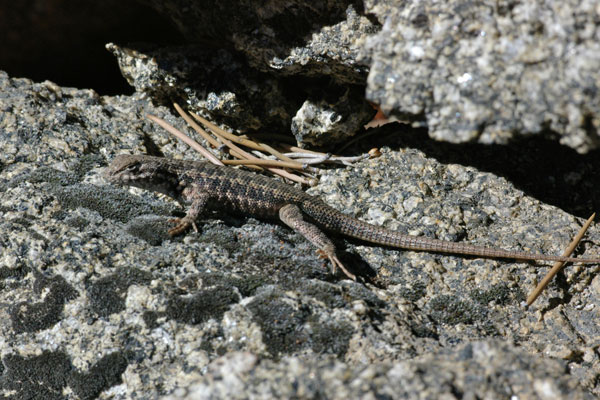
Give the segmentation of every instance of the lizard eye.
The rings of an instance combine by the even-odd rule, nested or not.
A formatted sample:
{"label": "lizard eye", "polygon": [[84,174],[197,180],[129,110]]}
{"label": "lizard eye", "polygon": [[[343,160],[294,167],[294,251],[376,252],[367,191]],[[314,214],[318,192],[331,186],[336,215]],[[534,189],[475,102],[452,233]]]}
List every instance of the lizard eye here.
{"label": "lizard eye", "polygon": [[123,166],[122,166],[119,172],[120,173],[126,173],[128,174],[135,173],[139,170],[139,166],[138,163],[134,163]]}

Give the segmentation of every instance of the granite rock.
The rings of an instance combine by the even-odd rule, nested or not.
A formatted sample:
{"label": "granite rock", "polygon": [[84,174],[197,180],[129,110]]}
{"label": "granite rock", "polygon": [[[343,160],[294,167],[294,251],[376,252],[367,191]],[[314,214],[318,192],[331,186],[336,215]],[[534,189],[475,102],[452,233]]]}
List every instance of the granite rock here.
{"label": "granite rock", "polygon": [[451,350],[445,350],[404,361],[386,361],[374,364],[348,365],[331,358],[319,360],[290,357],[278,363],[266,362],[258,363],[256,357],[249,353],[231,353],[212,362],[207,368],[207,373],[198,381],[185,390],[178,390],[164,400],[225,398],[232,399],[259,398],[320,398],[337,399],[360,398],[391,398],[414,399],[441,398],[505,398],[516,392],[519,398],[530,399],[593,399],[591,395],[578,387],[576,381],[563,373],[565,366],[563,362],[535,357],[506,343],[492,340],[485,342],[476,342],[460,345]]}
{"label": "granite rock", "polygon": [[[189,109],[239,132],[267,131],[288,133],[292,129],[299,145],[330,147],[361,130],[375,113],[364,97],[365,78],[368,72],[367,66],[356,61],[363,41],[378,28],[364,15],[360,2],[331,1],[322,4],[302,1],[291,3],[266,3],[259,6],[254,2],[221,2],[207,8],[204,4],[193,2],[185,5],[165,2],[147,1],[174,21],[189,43],[185,46],[151,47],[139,46],[133,48],[109,44],[108,48],[117,58],[123,74],[135,88],[148,94],[158,104],[169,106],[174,101],[185,103]],[[307,112],[307,103],[313,111]]]}
{"label": "granite rock", "polygon": [[[255,399],[273,394],[322,397],[394,395],[402,386],[407,398],[438,397],[450,393],[523,395],[532,398],[587,398],[600,395],[598,380],[600,330],[597,323],[600,298],[597,268],[568,267],[529,311],[520,303],[547,270],[543,264],[488,260],[386,249],[336,237],[343,258],[365,281],[358,283],[330,273],[328,266],[302,237],[273,222],[209,214],[199,224],[199,230],[174,239],[164,234],[169,219],[182,213],[176,203],[154,193],[108,185],[99,174],[117,153],[145,153],[193,159],[198,156],[145,120],[145,113],[156,114],[182,129],[186,127],[165,108],[155,106],[143,95],[108,97],[93,92],[11,78],[0,72],[0,233],[0,328],[0,389],[10,398],[151,398],[201,393],[226,398],[234,390],[251,390]],[[382,157],[359,162],[351,168],[324,171],[317,186],[309,190],[338,209],[372,223],[408,233],[515,249],[560,253],[580,226],[581,220],[563,209],[575,209],[578,180],[558,180],[562,211],[553,196],[533,196],[509,182],[482,147],[452,147],[429,141],[425,133],[387,125],[369,145],[382,146]],[[600,230],[592,226],[580,251],[589,254],[598,253]],[[546,172],[531,170],[525,187],[545,184]],[[592,158],[579,172],[584,183],[598,169]],[[505,164],[533,158],[534,151],[510,154]],[[552,158],[563,159],[559,148]]]}
{"label": "granite rock", "polygon": [[519,137],[543,135],[583,153],[599,148],[600,142],[600,76],[597,69],[600,64],[600,32],[597,21],[600,11],[597,1],[571,0],[558,3],[533,0],[506,2],[487,1],[472,3],[460,1],[410,1],[368,0],[364,8],[376,16],[382,25],[381,31],[367,39],[361,59],[370,66],[367,91],[367,98],[380,106],[384,113],[427,125],[431,137],[455,143],[471,141],[504,144]]}

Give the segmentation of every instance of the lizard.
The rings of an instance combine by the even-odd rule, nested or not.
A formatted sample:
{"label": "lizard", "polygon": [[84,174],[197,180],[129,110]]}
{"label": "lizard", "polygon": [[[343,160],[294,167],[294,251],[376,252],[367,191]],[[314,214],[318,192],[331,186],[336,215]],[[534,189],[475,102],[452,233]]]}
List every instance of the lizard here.
{"label": "lizard", "polygon": [[356,276],[347,269],[338,258],[335,246],[324,230],[379,245],[410,250],[467,255],[485,258],[498,258],[520,260],[534,260],[600,264],[600,257],[578,258],[508,250],[405,234],[373,225],[338,211],[318,197],[309,195],[302,190],[263,175],[201,161],[177,160],[145,155],[118,155],[104,171],[103,176],[110,183],[141,188],[162,193],[173,198],[182,204],[189,206],[184,217],[171,219],[176,225],[167,231],[172,236],[180,235],[191,227],[196,228],[195,221],[207,210],[234,212],[261,219],[278,219],[303,236],[325,255],[331,263],[333,274],[339,267],[347,277],[356,280]]}

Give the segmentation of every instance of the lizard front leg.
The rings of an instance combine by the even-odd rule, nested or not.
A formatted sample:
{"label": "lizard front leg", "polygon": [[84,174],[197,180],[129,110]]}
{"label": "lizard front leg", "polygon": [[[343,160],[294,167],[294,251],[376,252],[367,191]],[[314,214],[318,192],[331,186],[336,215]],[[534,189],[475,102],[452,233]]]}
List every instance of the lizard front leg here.
{"label": "lizard front leg", "polygon": [[168,230],[169,235],[174,236],[178,235],[185,232],[191,225],[197,233],[195,222],[204,210],[208,200],[209,195],[202,193],[196,195],[191,198],[191,204],[188,209],[185,216],[182,218],[175,218],[170,221],[176,224],[173,228]]}
{"label": "lizard front leg", "polygon": [[332,271],[334,274],[337,266],[350,278],[356,281],[356,276],[348,271],[336,256],[336,250],[332,241],[315,225],[308,222],[303,219],[303,215],[299,207],[293,204],[289,204],[280,208],[279,215],[281,221],[302,235],[328,257],[332,264]]}

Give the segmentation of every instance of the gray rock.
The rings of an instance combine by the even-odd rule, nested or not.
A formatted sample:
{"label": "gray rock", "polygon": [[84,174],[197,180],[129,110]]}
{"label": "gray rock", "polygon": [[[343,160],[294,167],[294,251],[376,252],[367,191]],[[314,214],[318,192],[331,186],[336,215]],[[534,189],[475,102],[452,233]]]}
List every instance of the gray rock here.
{"label": "gray rock", "polygon": [[182,399],[313,398],[343,399],[354,398],[399,398],[404,399],[453,398],[508,398],[513,395],[526,399],[593,399],[592,395],[581,390],[575,379],[563,373],[565,366],[563,362],[531,356],[520,349],[499,341],[487,341],[460,345],[451,350],[446,350],[404,361],[388,361],[358,365],[349,365],[330,358],[319,360],[290,357],[277,363],[269,361],[258,363],[257,357],[249,353],[231,353],[212,362],[207,368],[207,373],[198,381],[185,390],[179,390],[163,399],[170,400]]}
{"label": "gray rock", "polygon": [[362,2],[333,0],[325,2],[306,1],[257,3],[252,1],[224,1],[208,6],[191,1],[182,3],[151,0],[143,0],[148,4],[171,18],[190,43],[218,43],[221,48],[225,41],[243,54],[253,68],[271,74],[275,71],[283,75],[298,76],[330,77],[334,81],[350,84],[362,84],[368,71],[367,67],[356,62],[361,43],[367,35],[376,31],[377,27],[364,14]]}
{"label": "gray rock", "polygon": [[[0,74],[0,233],[0,344],[2,363],[0,390],[16,398],[40,396],[47,398],[146,398],[203,393],[224,396],[232,390],[253,390],[255,397],[292,394],[309,397],[351,397],[379,393],[439,397],[449,392],[530,397],[583,398],[600,394],[596,377],[600,362],[597,351],[600,292],[596,268],[568,267],[529,311],[520,306],[524,297],[548,269],[537,264],[437,255],[371,247],[337,238],[344,260],[365,278],[365,284],[330,275],[328,265],[303,238],[281,225],[245,218],[208,215],[199,224],[200,232],[172,239],[163,234],[168,219],[180,212],[177,204],[153,193],[110,186],[99,177],[103,167],[116,153],[148,153],[191,158],[197,156],[143,118],[150,112],[185,130],[183,123],[163,107],[154,107],[144,95],[102,97],[89,90],[64,89],[49,82],[37,83]],[[379,133],[388,146],[380,158],[362,161],[352,168],[325,171],[318,186],[310,190],[338,209],[375,224],[410,233],[518,249],[560,253],[581,224],[575,216],[524,193],[506,179],[468,164],[491,158],[480,148],[426,147],[427,139],[387,127]],[[600,230],[593,226],[586,236],[585,253],[598,253]],[[590,159],[578,176],[585,183],[596,168]],[[566,179],[557,193],[577,202]],[[523,162],[515,154],[506,161]]]}
{"label": "gray rock", "polygon": [[270,76],[248,68],[244,62],[226,50],[217,51],[196,45],[139,50],[135,50],[110,43],[106,48],[116,56],[123,74],[136,91],[147,94],[156,103],[170,106],[175,99],[183,99],[180,105],[184,106],[191,111],[200,113],[209,118],[224,122],[242,131],[253,130],[271,126],[283,129],[291,118],[290,111],[295,110],[295,104],[286,97],[281,83]]}
{"label": "gray rock", "polygon": [[[452,2],[371,0],[364,3],[330,2],[317,5],[313,2],[267,3],[258,6],[252,2],[220,3],[211,7],[192,2],[181,3],[147,2],[173,20],[188,41],[213,44],[205,48],[223,48],[224,41],[256,71],[264,74],[265,87],[257,89],[255,73],[242,73],[248,84],[222,91],[206,89],[208,83],[197,86],[171,86],[196,110],[206,112],[237,130],[266,128],[287,129],[291,126],[300,144],[330,146],[343,141],[339,132],[356,133],[371,116],[363,100],[366,73],[366,96],[390,116],[428,127],[431,138],[457,143],[470,142],[505,144],[518,138],[542,135],[584,153],[599,147],[600,103],[598,96],[599,35],[595,23],[596,3],[588,0],[571,0],[557,5],[531,0],[514,5]],[[342,96],[347,85],[356,86],[347,101],[350,107],[335,107],[340,101],[331,97]],[[329,117],[332,112],[344,123],[332,123]],[[189,62],[178,62],[171,65],[186,66]],[[306,101],[314,111],[306,112]]]}
{"label": "gray rock", "polygon": [[455,143],[473,141],[484,143],[505,143],[519,136],[546,135],[582,153],[599,147],[600,83],[600,32],[595,21],[599,8],[595,1],[573,0],[558,3],[529,0],[513,4],[422,1],[383,1],[373,0],[366,3],[366,9],[376,15],[383,27],[379,33],[369,38],[364,49],[363,61],[370,65],[367,98],[380,106],[385,113],[409,120],[426,122],[431,137]]}
{"label": "gray rock", "polygon": [[[191,111],[197,112],[236,131],[245,132],[258,131],[293,132],[300,145],[323,146],[330,147],[344,140],[345,136],[359,131],[376,114],[364,98],[364,85],[368,66],[357,63],[357,55],[366,37],[378,28],[356,10],[362,10],[360,3],[352,4],[336,1],[319,4],[312,2],[296,2],[292,4],[270,3],[258,6],[255,2],[220,3],[208,8],[203,4],[190,2],[185,6],[148,1],[151,5],[169,16],[193,45],[161,48],[145,48],[138,46],[135,50],[109,43],[108,48],[118,59],[123,74],[135,88],[148,94],[157,104],[168,105],[176,99],[186,104]],[[218,43],[219,50],[215,50],[215,45],[205,46],[206,41]],[[228,39],[230,48],[223,46],[223,37]],[[306,103],[316,110],[306,113]]]}
{"label": "gray rock", "polygon": [[359,127],[373,115],[373,108],[366,103],[357,103],[353,99],[357,97],[357,90],[348,89],[342,96],[334,100],[334,104],[325,100],[321,100],[316,103],[310,100],[305,101],[297,113],[292,119],[291,130],[298,144],[319,146],[324,143],[331,142],[337,143],[347,139],[349,136],[353,136],[357,131],[351,131],[352,127]]}

